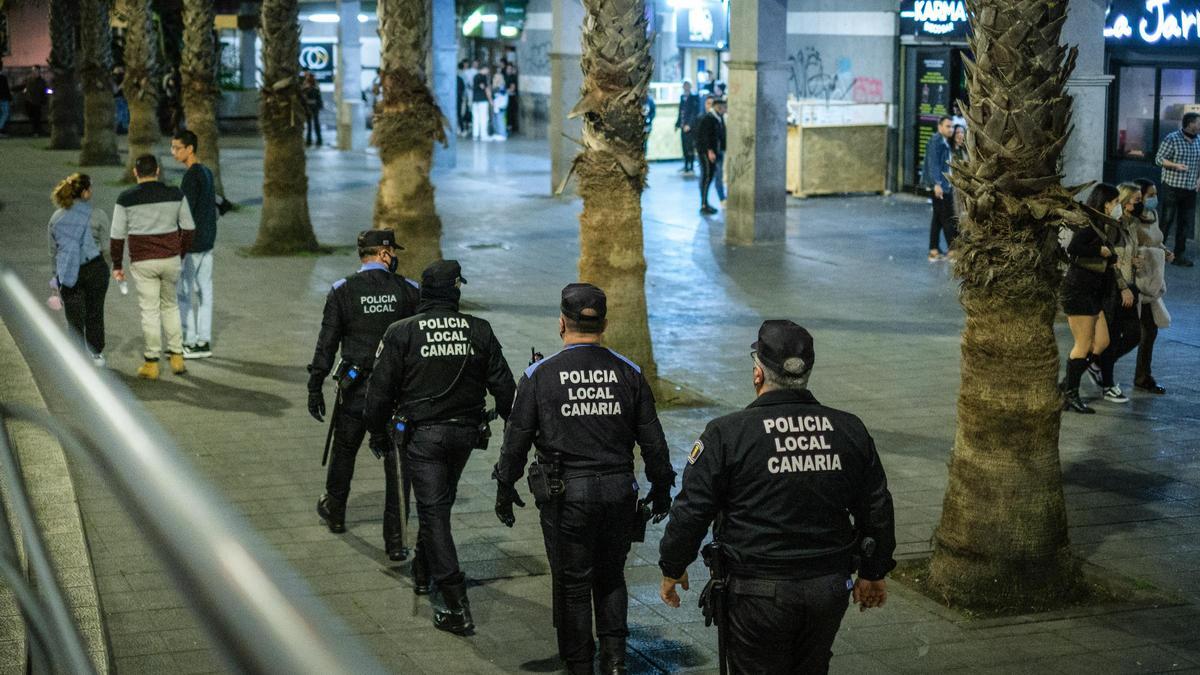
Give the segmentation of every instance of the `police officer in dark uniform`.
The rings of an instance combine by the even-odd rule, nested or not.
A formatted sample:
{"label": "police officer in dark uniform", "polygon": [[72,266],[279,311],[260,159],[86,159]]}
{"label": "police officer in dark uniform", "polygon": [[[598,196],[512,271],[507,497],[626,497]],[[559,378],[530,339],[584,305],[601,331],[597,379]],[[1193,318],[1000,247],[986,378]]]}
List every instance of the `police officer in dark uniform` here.
{"label": "police officer in dark uniform", "polygon": [[[679,607],[676,584],[688,589],[687,569],[713,521],[716,547],[704,551],[707,564],[712,550],[724,552],[713,564],[724,569],[702,596],[708,616],[713,600],[726,607],[716,618],[732,673],[823,673],[828,670],[832,646],[851,593],[862,608],[882,606],[886,598],[885,575],[894,568],[895,541],[892,500],[872,438],[856,416],[819,404],[806,386],[815,359],[811,334],[791,321],[773,320],[762,323],[754,349],[753,381],[758,398],[745,409],[711,421],[689,454],[681,487],[660,545],[663,602]],[[858,582],[849,580],[857,564]]]}
{"label": "police officer in dark uniform", "polygon": [[440,593],[441,603],[435,602],[435,628],[466,635],[474,628],[461,569],[451,532],[451,512],[459,479],[473,448],[486,448],[488,416],[485,407],[485,393],[493,395],[496,413],[507,420],[516,388],[500,344],[487,320],[459,312],[460,285],[466,283],[457,260],[436,261],[423,271],[418,313],[389,327],[380,344],[367,392],[366,418],[372,448],[382,452],[390,449],[389,427],[396,432],[396,443],[403,455],[406,482],[411,481],[419,517],[418,543],[413,563],[414,589],[418,594],[428,593],[433,583]]}
{"label": "police officer in dark uniform", "polygon": [[[565,349],[528,367],[521,379],[494,475],[498,483],[496,514],[506,526],[514,525],[513,504],[524,506],[513,485],[523,473],[530,446],[537,446],[537,458],[529,472],[529,485],[538,507],[554,585],[554,606],[559,652],[571,673],[592,673],[595,645],[592,635],[593,597],[603,673],[624,673],[628,597],[623,571],[631,540],[629,531],[644,522],[641,507],[648,505],[650,513],[661,520],[669,509],[675,474],[650,387],[637,365],[601,344],[606,322],[606,295],[591,284],[570,284],[563,290],[559,326]],[[639,504],[633,452],[634,442],[640,446],[651,488],[647,500]]]}
{"label": "police officer in dark uniform", "polygon": [[[345,511],[357,454],[366,432],[363,416],[367,381],[379,341],[390,324],[415,313],[419,294],[416,283],[395,273],[399,262],[395,252],[404,248],[396,244],[393,231],[372,229],[358,234],[357,245],[362,264],[358,272],[334,283],[326,299],[321,328],[312,361],[308,368],[308,410],[317,421],[323,421],[326,410],[321,384],[332,371],[337,389],[337,400],[331,422],[333,452],[327,475],[326,491],[317,504],[317,511],[332,533],[345,532]],[[386,551],[392,560],[404,558],[397,469],[394,457],[385,457],[385,506],[383,531]],[[334,358],[340,347],[342,361],[334,372]]]}

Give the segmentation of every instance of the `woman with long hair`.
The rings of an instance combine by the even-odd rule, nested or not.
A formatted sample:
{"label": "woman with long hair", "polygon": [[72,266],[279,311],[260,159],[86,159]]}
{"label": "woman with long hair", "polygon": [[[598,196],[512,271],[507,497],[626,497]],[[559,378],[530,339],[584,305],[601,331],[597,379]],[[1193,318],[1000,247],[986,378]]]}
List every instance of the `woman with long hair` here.
{"label": "woman with long hair", "polygon": [[[1063,385],[1064,409],[1086,414],[1095,413],[1093,409],[1083,402],[1079,394],[1080,381],[1090,362],[1096,360],[1109,345],[1109,336],[1103,309],[1103,303],[1110,286],[1115,283],[1112,266],[1115,260],[1102,229],[1095,224],[1074,233],[1066,248],[1070,262],[1063,284],[1062,303],[1074,341],[1067,363]],[[1118,209],[1119,190],[1108,183],[1100,183],[1094,187],[1086,202],[1093,210],[1112,216]]]}
{"label": "woman with long hair", "polygon": [[1120,216],[1116,224],[1110,224],[1105,231],[1109,246],[1116,258],[1113,268],[1114,284],[1109,285],[1104,305],[1104,312],[1110,339],[1107,347],[1089,367],[1089,376],[1102,391],[1104,400],[1113,403],[1127,403],[1129,399],[1115,380],[1114,371],[1117,360],[1134,349],[1140,341],[1141,329],[1138,314],[1138,294],[1135,272],[1139,265],[1137,235],[1137,214],[1142,210],[1141,187],[1127,181],[1118,186],[1118,205]]}
{"label": "woman with long hair", "polygon": [[1170,327],[1170,316],[1163,300],[1166,291],[1165,276],[1165,266],[1174,260],[1174,253],[1163,245],[1164,235],[1159,227],[1157,209],[1158,199],[1156,186],[1152,181],[1141,179],[1134,182],[1140,187],[1143,207],[1136,213],[1140,264],[1137,273],[1137,286],[1140,293],[1140,313],[1141,337],[1138,349],[1134,381],[1135,389],[1153,394],[1161,395],[1166,393],[1166,389],[1157,383],[1152,374],[1152,360],[1154,346],[1159,329]]}
{"label": "woman with long hair", "polygon": [[104,304],[109,282],[109,269],[101,253],[100,244],[108,225],[106,215],[91,204],[92,191],[90,176],[76,172],[60,182],[52,192],[52,201],[58,207],[50,219],[48,229],[51,259],[55,274],[51,284],[59,289],[69,326],[82,337],[87,348],[97,366],[105,366],[103,354],[105,345]]}
{"label": "woman with long hair", "polygon": [[301,93],[304,100],[306,116],[305,147],[312,146],[315,131],[315,142],[318,147],[323,145],[322,132],[320,118],[320,113],[323,108],[323,97],[318,83],[313,72],[306,72],[301,86]]}

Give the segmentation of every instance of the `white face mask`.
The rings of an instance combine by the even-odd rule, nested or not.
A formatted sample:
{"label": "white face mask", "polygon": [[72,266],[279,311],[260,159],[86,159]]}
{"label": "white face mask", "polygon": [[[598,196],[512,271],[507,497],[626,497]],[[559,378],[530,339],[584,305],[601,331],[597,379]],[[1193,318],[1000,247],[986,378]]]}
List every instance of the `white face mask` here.
{"label": "white face mask", "polygon": [[1111,210],[1109,215],[1114,219],[1121,219],[1123,215],[1123,210],[1120,204],[1116,204]]}

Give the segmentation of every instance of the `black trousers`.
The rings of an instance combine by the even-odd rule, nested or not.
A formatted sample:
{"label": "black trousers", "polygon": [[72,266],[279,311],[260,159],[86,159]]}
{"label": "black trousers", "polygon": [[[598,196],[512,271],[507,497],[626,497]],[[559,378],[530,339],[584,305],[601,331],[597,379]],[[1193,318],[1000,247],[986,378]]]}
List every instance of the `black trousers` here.
{"label": "black trousers", "polygon": [[311,144],[313,135],[315,130],[316,144],[323,145],[322,134],[319,110],[309,110],[306,115],[306,133],[305,131],[306,144]]}
{"label": "black trousers", "polygon": [[109,269],[102,257],[97,257],[80,267],[76,284],[72,287],[61,287],[60,292],[68,325],[83,338],[92,354],[101,354],[105,347],[105,332],[104,313],[105,299],[109,283]]}
{"label": "black trousers", "polygon": [[30,122],[33,135],[38,136],[44,135],[44,131],[42,115],[43,105],[26,102],[25,107],[26,114]]}
{"label": "black trousers", "polygon": [[1152,365],[1153,351],[1159,329],[1154,319],[1150,305],[1142,305],[1140,318],[1141,330],[1141,335],[1138,347],[1134,380],[1134,385],[1147,385],[1154,383],[1152,371]]}
{"label": "black trousers", "polygon": [[418,547],[427,564],[431,581],[435,583],[461,581],[461,572],[451,529],[451,511],[456,499],[458,482],[478,436],[478,430],[474,427],[458,425],[435,425],[415,428],[406,448],[406,480],[411,481],[419,518]]}
{"label": "black trousers", "polygon": [[695,147],[693,131],[685,131],[680,128],[684,165],[684,169],[688,171],[692,171],[694,164],[696,151]]}
{"label": "black trousers", "polygon": [[1178,257],[1182,257],[1186,249],[1186,241],[1195,226],[1195,217],[1197,194],[1196,189],[1187,189],[1161,185],[1160,190],[1162,201],[1162,219],[1160,224],[1164,237],[1164,242],[1170,239],[1171,231],[1174,227],[1174,254]]}
{"label": "black trousers", "polygon": [[[346,395],[334,421],[335,427],[326,483],[326,492],[334,499],[344,503],[348,500],[357,456],[366,434],[366,424],[363,418],[366,387],[360,384],[351,389]],[[383,459],[385,478],[385,512],[399,513],[400,504],[399,478],[395,456]]]}
{"label": "black trousers", "polygon": [[929,251],[940,250],[940,235],[944,233],[948,251],[952,247],[957,234],[957,221],[952,193],[945,193],[942,199],[932,198],[933,209],[930,226]]}
{"label": "black trousers", "polygon": [[780,674],[804,673],[808,675],[827,673],[832,655],[831,648],[849,602],[848,574],[836,574],[805,580],[772,581],[735,578],[731,582],[729,606],[728,656],[731,673]]}
{"label": "black trousers", "polygon": [[1137,312],[1139,301],[1138,295],[1135,291],[1133,304],[1127,308],[1122,306],[1118,295],[1113,308],[1105,313],[1110,339],[1108,347],[1100,354],[1099,363],[1104,387],[1112,387],[1115,383],[1114,373],[1116,361],[1137,347],[1141,339],[1141,323]]}
{"label": "black trousers", "polygon": [[597,636],[625,638],[629,633],[627,623],[628,595],[624,574],[624,566],[630,547],[628,532],[636,507],[636,493],[619,503],[566,501],[539,504],[541,523],[555,591],[555,623],[560,656],[569,664],[591,663],[596,651],[592,630],[593,602]]}
{"label": "black trousers", "polygon": [[[710,187],[714,180],[717,167],[716,163],[709,160],[705,151],[701,150],[698,152],[701,171],[700,183],[701,201],[701,206],[704,207],[708,206],[708,195]],[[719,154],[717,161],[721,160]]]}

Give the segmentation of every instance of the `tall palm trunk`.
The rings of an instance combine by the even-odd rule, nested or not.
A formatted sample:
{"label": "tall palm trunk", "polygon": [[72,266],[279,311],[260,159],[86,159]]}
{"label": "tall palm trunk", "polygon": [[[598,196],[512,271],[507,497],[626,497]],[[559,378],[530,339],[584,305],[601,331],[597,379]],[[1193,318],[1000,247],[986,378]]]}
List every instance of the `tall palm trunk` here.
{"label": "tall palm trunk", "polygon": [[1058,356],[1053,327],[1060,276],[1057,266],[1057,232],[1060,224],[1081,227],[1088,219],[1072,196],[1079,190],[1062,187],[1057,165],[1070,132],[1071,100],[1064,90],[1077,53],[1059,44],[1067,3],[1061,0],[968,0],[974,61],[966,60],[970,106],[967,110],[969,163],[954,163],[951,180],[964,196],[966,213],[957,245],[960,256],[955,268],[962,281],[960,301],[965,311],[957,430],[941,520],[935,532],[930,582],[951,605],[980,608],[1016,608],[1073,594],[1078,589],[1076,567],[1069,546],[1058,445],[1062,396],[1056,387]]}
{"label": "tall palm trunk", "polygon": [[393,230],[399,243],[407,248],[400,267],[407,276],[418,277],[426,265],[441,258],[440,240],[442,225],[436,211],[433,188],[429,177],[435,140],[445,143],[445,119],[430,91],[424,74],[430,38],[429,0],[380,0],[377,10],[381,43],[381,68],[382,100],[375,111],[371,143],[379,149],[382,168],[374,215],[374,228]]}
{"label": "tall palm trunk", "polygon": [[306,159],[302,136],[305,117],[298,76],[299,68],[300,33],[297,0],[263,0],[261,7],[261,27],[263,74],[260,111],[260,123],[265,141],[263,201],[259,231],[252,250],[263,255],[317,250],[318,245],[310,220],[307,197]]}
{"label": "tall palm trunk", "polygon": [[645,131],[642,110],[653,68],[643,0],[584,0],[585,16],[582,33],[583,97],[571,112],[570,117],[583,116],[583,150],[573,162],[584,207],[580,219],[580,279],[604,288],[608,297],[609,319],[606,341],[613,348],[640,364],[651,382],[656,382],[656,371],[648,323],[644,281],[646,266],[644,257],[641,200],[647,173],[644,148]]}
{"label": "tall palm trunk", "polygon": [[223,195],[224,191],[220,176],[218,134],[215,103],[219,93],[216,83],[216,56],[214,26],[215,13],[212,0],[183,0],[183,47],[181,63],[182,95],[187,128],[197,135],[198,142],[197,153],[199,161],[212,171],[216,193]]}
{"label": "tall palm trunk", "polygon": [[123,88],[128,104],[130,116],[128,135],[129,151],[124,178],[128,182],[134,180],[133,165],[137,157],[146,154],[153,154],[160,135],[156,114],[157,91],[154,81],[157,39],[155,34],[150,0],[120,0],[119,8],[127,23],[124,53],[125,72]]}
{"label": "tall palm trunk", "polygon": [[79,66],[79,76],[82,81],[84,100],[84,128],[79,163],[83,166],[106,165],[120,165],[115,128],[115,106],[112,84],[111,29],[109,9],[109,0],[81,0],[80,11],[81,56]]}
{"label": "tall palm trunk", "polygon": [[73,0],[52,0],[49,4],[49,17],[51,48],[49,63],[53,78],[53,92],[50,102],[50,148],[55,149],[80,149],[79,123],[81,118],[79,89],[75,71],[76,67],[76,44],[80,17],[78,3]]}

